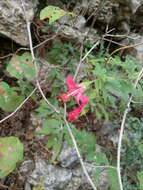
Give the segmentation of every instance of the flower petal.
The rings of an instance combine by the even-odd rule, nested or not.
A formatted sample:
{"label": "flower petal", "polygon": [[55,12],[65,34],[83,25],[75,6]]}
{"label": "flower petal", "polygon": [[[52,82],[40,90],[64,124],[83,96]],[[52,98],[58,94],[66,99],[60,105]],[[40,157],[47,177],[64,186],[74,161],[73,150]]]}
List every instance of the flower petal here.
{"label": "flower petal", "polygon": [[76,120],[77,119],[84,108],[84,106],[86,105],[82,104],[81,105],[68,113],[68,121],[72,122]]}
{"label": "flower petal", "polygon": [[81,104],[80,103],[84,104],[84,105],[88,103],[89,101],[88,97],[84,96],[83,93],[78,93],[75,98],[77,104]]}
{"label": "flower petal", "polygon": [[72,91],[77,89],[78,87],[79,86],[75,84],[72,76],[68,76],[66,79],[66,83],[68,87],[68,91]]}
{"label": "flower petal", "polygon": [[88,97],[83,95],[80,97],[81,104],[82,103],[83,104],[87,104],[89,101]]}

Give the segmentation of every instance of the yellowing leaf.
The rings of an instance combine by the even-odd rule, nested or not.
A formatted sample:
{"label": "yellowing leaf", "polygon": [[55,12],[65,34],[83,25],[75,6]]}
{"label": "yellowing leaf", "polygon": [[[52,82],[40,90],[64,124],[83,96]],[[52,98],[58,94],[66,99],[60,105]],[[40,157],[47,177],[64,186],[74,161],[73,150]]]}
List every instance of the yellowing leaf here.
{"label": "yellowing leaf", "polygon": [[40,18],[41,20],[48,19],[49,19],[49,24],[51,24],[62,17],[63,16],[67,14],[69,14],[73,16],[75,16],[73,13],[69,12],[67,12],[58,7],[54,6],[47,6],[49,7],[45,7],[40,13]]}

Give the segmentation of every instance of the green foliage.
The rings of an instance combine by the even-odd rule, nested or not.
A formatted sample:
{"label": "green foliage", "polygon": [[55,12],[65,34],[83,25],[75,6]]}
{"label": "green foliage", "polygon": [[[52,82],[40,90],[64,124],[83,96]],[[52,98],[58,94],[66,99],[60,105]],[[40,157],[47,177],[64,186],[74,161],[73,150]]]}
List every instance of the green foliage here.
{"label": "green foliage", "polygon": [[56,42],[52,45],[54,46],[49,50],[47,57],[49,62],[55,65],[56,64],[60,64],[61,67],[65,68],[66,65],[68,71],[72,72],[74,71],[75,63],[79,62],[80,56],[79,52],[76,46],[75,48],[71,43],[66,43]]}
{"label": "green foliage", "polygon": [[38,118],[39,116],[42,117],[48,116],[48,119],[44,119],[43,124],[43,125],[42,129],[36,132],[36,134],[41,135],[48,135],[48,139],[47,146],[49,149],[52,149],[52,155],[51,162],[55,163],[56,158],[60,151],[63,143],[63,120],[59,117],[53,112],[47,108],[47,104],[44,103],[46,102],[40,102],[42,103],[40,107],[36,110],[38,114],[37,113]]}
{"label": "green foliage", "polygon": [[63,121],[61,120],[49,119],[45,119],[47,120],[44,120],[43,124],[43,128],[39,131],[36,133],[39,134],[49,135],[48,138],[47,147],[50,149],[52,149],[52,153],[54,153],[52,155],[51,162],[53,162],[57,159],[56,158],[60,151],[63,143],[63,136],[62,125]]}
{"label": "green foliage", "polygon": [[16,164],[21,161],[22,161],[23,157],[23,146],[22,144],[17,137],[3,137],[5,138],[0,138],[0,178],[4,178],[6,176],[16,168]]}
{"label": "green foliage", "polygon": [[[73,146],[73,144],[66,127],[64,121],[58,116],[54,113],[53,112],[49,112],[49,110],[46,106],[45,103],[42,102],[41,106],[36,110],[37,112],[37,116],[44,117],[48,117],[48,119],[44,119],[43,124],[43,126],[41,130],[36,132],[36,134],[43,135],[41,134],[48,135],[48,141],[47,146],[48,148],[52,148],[53,151],[52,162],[55,161],[55,160],[61,149],[63,142],[64,138],[70,146]],[[90,161],[94,159],[96,147],[96,140],[95,135],[89,133],[84,130],[80,131],[75,128],[72,129],[73,135],[74,135],[78,145],[79,149],[84,153],[86,153],[86,156],[87,160],[91,160]]]}
{"label": "green foliage", "polygon": [[4,110],[9,112],[13,111],[17,108],[27,95],[32,91],[33,87],[29,82],[30,81],[34,79],[36,75],[34,67],[32,60],[31,54],[28,52],[26,52],[19,56],[20,55],[13,55],[13,56],[8,63],[6,70],[7,70],[11,77],[15,77],[17,80],[18,78],[17,82],[16,87],[11,87],[8,83],[4,82],[0,82],[0,108]]}
{"label": "green foliage", "polygon": [[127,57],[125,62],[122,62],[119,57],[112,58],[110,61],[107,61],[107,56],[108,55],[104,54],[96,58],[95,57],[91,55],[88,60],[88,64],[89,63],[91,67],[88,69],[88,73],[91,73],[92,77],[92,83],[88,88],[87,93],[90,99],[91,106],[92,104],[91,110],[96,113],[96,117],[99,119],[104,118],[107,120],[112,117],[113,117],[112,112],[116,112],[118,109],[118,115],[120,112],[121,114],[124,109],[127,101],[129,97],[129,95],[140,96],[141,94],[141,90],[135,90],[133,84],[133,83],[137,76],[139,72],[140,67],[132,57]]}
{"label": "green foliage", "polygon": [[73,13],[65,11],[62,9],[58,7],[54,6],[47,6],[49,7],[45,7],[40,13],[40,18],[41,20],[48,19],[49,19],[49,24],[51,24],[55,22],[55,21],[59,19],[65,15],[70,15],[75,16]]}
{"label": "green foliage", "polygon": [[54,113],[53,110],[49,109],[47,105],[44,101],[41,101],[39,106],[36,110],[37,114],[37,117],[41,118],[51,114]]}
{"label": "green foliage", "polygon": [[[96,139],[95,135],[84,130],[77,130],[74,126],[70,126],[72,127],[72,132],[75,138],[78,145],[79,150],[84,153],[85,153],[86,157],[87,160],[89,161],[94,160],[95,153],[96,149]],[[64,129],[66,136],[65,134],[65,139],[68,144],[72,146],[73,144],[71,138],[68,133],[68,132],[65,127],[65,131]]]}

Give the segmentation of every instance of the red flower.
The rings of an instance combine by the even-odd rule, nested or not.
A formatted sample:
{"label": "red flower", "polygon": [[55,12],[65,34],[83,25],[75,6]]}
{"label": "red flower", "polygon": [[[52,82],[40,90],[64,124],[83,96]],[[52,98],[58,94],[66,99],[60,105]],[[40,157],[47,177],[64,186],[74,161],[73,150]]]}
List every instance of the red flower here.
{"label": "red flower", "polygon": [[88,97],[87,97],[83,95],[85,87],[86,86],[80,85],[75,84],[73,79],[72,76],[68,76],[66,79],[66,83],[68,87],[68,92],[64,94],[60,95],[60,100],[64,102],[67,102],[70,98],[71,96],[75,97],[76,102],[79,106],[72,111],[68,113],[68,120],[71,121],[75,121],[78,117],[84,108],[85,106],[89,101]]}
{"label": "red flower", "polygon": [[84,108],[85,106],[82,104],[80,105],[76,108],[68,113],[68,121],[72,122],[76,120],[77,120],[77,119]]}

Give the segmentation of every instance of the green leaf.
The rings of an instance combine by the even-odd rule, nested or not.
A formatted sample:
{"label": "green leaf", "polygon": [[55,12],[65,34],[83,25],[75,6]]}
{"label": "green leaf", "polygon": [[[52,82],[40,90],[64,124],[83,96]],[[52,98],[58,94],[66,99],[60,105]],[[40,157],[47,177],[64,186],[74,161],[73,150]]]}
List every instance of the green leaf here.
{"label": "green leaf", "polygon": [[93,90],[88,90],[87,95],[89,98],[91,100],[95,98],[96,98],[97,94],[98,96],[97,89],[91,89]]}
{"label": "green leaf", "polygon": [[[94,157],[94,162],[96,166],[110,165],[109,164],[108,160],[105,154],[101,152],[95,152]],[[96,168],[93,173],[93,175],[95,176],[95,180],[97,181],[97,184],[100,179],[101,173],[103,172],[103,168]]]}
{"label": "green leaf", "polygon": [[46,7],[43,9],[42,10],[40,13],[40,18],[41,20],[48,19],[49,19],[49,24],[51,24],[62,17],[63,16],[67,14],[69,14],[73,16],[75,16],[73,13],[67,12],[60,8],[55,6],[49,6],[47,7]]}
{"label": "green leaf", "polygon": [[4,178],[6,176],[16,168],[16,164],[23,159],[23,145],[19,140],[17,137],[3,137],[5,138],[0,138],[0,178]]}
{"label": "green leaf", "polygon": [[10,88],[8,84],[4,82],[0,82],[0,108],[4,109],[3,110],[11,112],[11,111],[15,110],[24,99],[24,96],[21,95],[21,96],[16,93],[18,92],[14,91],[17,89],[13,88]]}
{"label": "green leaf", "polygon": [[[105,107],[101,104],[99,102],[97,106],[100,111],[101,114],[102,112],[102,116],[104,116],[107,122],[109,119],[109,114],[105,109]],[[97,113],[97,112],[96,111],[96,113]]]}
{"label": "green leaf", "polygon": [[135,90],[133,86],[131,86],[133,85],[129,83],[124,80],[120,79],[115,79],[117,80],[109,80],[106,84],[106,88],[108,91],[121,98],[124,100],[128,100],[127,99],[129,96],[129,94],[134,94],[135,92]]}
{"label": "green leaf", "polygon": [[74,135],[76,139],[80,149],[81,149],[81,151],[85,152],[89,153],[88,152],[92,151],[94,152],[96,148],[96,139],[95,135],[91,134],[92,133],[87,132],[84,130],[80,130],[74,129],[73,131],[73,135]]}
{"label": "green leaf", "polygon": [[110,183],[110,190],[119,190],[119,186],[117,173],[116,169],[112,168],[107,168],[107,172]]}
{"label": "green leaf", "polygon": [[94,176],[97,183],[98,183],[98,182],[100,179],[101,174],[103,170],[104,169],[98,168],[96,168],[93,173],[93,177]]}
{"label": "green leaf", "polygon": [[30,81],[35,78],[36,75],[34,65],[32,61],[32,58],[30,53],[28,52],[24,53],[21,56],[15,55],[12,57],[7,67],[7,71],[9,72],[11,76],[16,78],[19,79],[25,78]]}
{"label": "green leaf", "polygon": [[143,143],[138,145],[138,149],[143,156]]}
{"label": "green leaf", "polygon": [[109,163],[107,158],[105,154],[101,152],[96,152],[95,155],[95,163],[97,166],[104,165],[109,165]]}
{"label": "green leaf", "polygon": [[143,171],[139,172],[137,172],[137,177],[139,181],[140,186],[140,190],[143,190]]}
{"label": "green leaf", "polygon": [[60,128],[61,123],[62,125],[62,121],[60,120],[50,119],[46,119],[43,124],[43,126],[41,130],[36,132],[36,134],[41,134],[39,135],[45,134],[46,135],[50,134],[54,134],[58,133],[61,129]]}
{"label": "green leaf", "polygon": [[41,100],[40,102],[40,106],[36,109],[37,114],[35,115],[40,118],[43,117],[44,117],[53,113],[54,111],[48,107],[46,102],[43,100]]}
{"label": "green leaf", "polygon": [[[86,160],[94,160],[95,153],[96,147],[96,139],[95,135],[92,134],[84,130],[78,130],[74,128],[73,130],[72,128],[72,132],[75,138],[78,145],[78,147],[83,153],[87,153],[85,154],[86,156]],[[65,127],[64,131],[65,133],[65,139],[67,143],[71,146],[73,146],[73,143],[70,136],[69,136],[68,132]]]}
{"label": "green leaf", "polygon": [[95,80],[90,80],[92,81],[88,81],[80,83],[80,85],[85,86],[87,89],[87,87],[95,82]]}
{"label": "green leaf", "polygon": [[54,142],[52,148],[53,146],[52,153],[53,153],[52,156],[51,161],[53,164],[61,150],[63,143],[63,134],[61,133],[60,132],[57,136],[57,138],[54,138]]}
{"label": "green leaf", "polygon": [[102,78],[102,80],[106,80],[106,75],[107,71],[101,64],[97,63],[96,66],[96,68],[92,71],[94,75]]}

